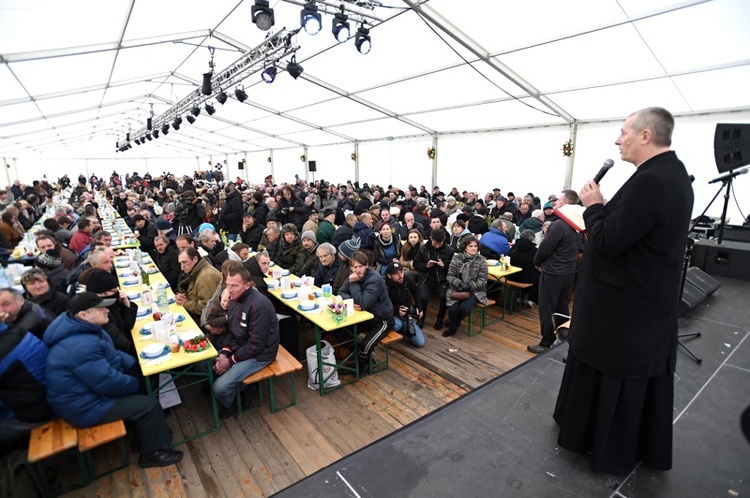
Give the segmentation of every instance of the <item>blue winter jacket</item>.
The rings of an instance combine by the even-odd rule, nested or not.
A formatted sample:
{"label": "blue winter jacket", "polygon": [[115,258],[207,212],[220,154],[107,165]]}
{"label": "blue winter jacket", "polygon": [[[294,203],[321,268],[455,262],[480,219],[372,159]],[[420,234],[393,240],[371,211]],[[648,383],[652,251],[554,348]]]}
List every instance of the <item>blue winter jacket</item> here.
{"label": "blue winter jacket", "polygon": [[494,259],[499,256],[508,254],[511,248],[506,236],[499,228],[491,227],[489,231],[483,235],[480,241],[480,246],[485,246],[495,253],[497,255],[489,259]]}
{"label": "blue winter jacket", "polygon": [[47,400],[55,412],[67,422],[77,427],[89,427],[97,424],[112,408],[117,398],[135,394],[138,389],[138,382],[135,377],[124,373],[136,364],[135,358],[121,351],[116,350],[110,336],[100,327],[81,320],[64,313],[57,317],[48,327],[43,339],[49,350],[46,367],[47,391]]}

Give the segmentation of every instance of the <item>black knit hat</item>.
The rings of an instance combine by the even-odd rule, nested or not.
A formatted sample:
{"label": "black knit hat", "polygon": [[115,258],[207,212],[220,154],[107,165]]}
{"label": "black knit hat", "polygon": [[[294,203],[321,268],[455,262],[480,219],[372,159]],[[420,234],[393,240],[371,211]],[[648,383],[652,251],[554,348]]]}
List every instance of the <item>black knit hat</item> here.
{"label": "black knit hat", "polygon": [[114,304],[116,300],[112,298],[103,298],[98,296],[94,293],[86,291],[78,294],[68,302],[68,309],[72,315],[82,311],[86,311],[98,307],[108,307]]}
{"label": "black knit hat", "polygon": [[86,283],[86,291],[94,293],[103,293],[119,287],[118,279],[109,272],[105,270],[95,269],[97,270],[93,270]]}

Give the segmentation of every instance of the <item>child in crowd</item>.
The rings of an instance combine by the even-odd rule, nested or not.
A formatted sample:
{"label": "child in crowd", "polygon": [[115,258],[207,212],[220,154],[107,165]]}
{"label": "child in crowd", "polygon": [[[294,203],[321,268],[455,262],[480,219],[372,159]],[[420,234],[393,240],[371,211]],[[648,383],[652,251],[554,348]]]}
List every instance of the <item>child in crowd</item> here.
{"label": "child in crowd", "polygon": [[215,300],[210,302],[207,317],[207,324],[219,330],[219,332],[212,332],[209,337],[215,348],[220,349],[228,337],[227,333],[228,320],[227,315],[230,299],[227,288],[221,294],[219,302]]}

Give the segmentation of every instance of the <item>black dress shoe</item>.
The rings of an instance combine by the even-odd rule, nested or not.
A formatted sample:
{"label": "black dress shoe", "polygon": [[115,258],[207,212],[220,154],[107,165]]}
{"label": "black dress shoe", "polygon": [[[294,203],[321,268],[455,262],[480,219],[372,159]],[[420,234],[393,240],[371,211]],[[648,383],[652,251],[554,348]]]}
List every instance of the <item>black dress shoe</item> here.
{"label": "black dress shoe", "polygon": [[451,330],[451,328],[447,328],[442,334],[443,337],[447,337],[455,335],[457,333],[457,329]]}
{"label": "black dress shoe", "polygon": [[436,322],[434,328],[436,331],[442,329],[444,325],[444,321],[442,317],[441,317],[436,320]]}
{"label": "black dress shoe", "polygon": [[161,449],[147,455],[141,455],[139,461],[139,466],[143,468],[156,467],[163,467],[175,464],[181,461],[183,457],[182,451],[163,449]]}
{"label": "black dress shoe", "polygon": [[234,402],[230,407],[226,407],[219,405],[219,411],[218,415],[219,419],[224,420],[229,418],[234,414],[236,413],[236,408]]}

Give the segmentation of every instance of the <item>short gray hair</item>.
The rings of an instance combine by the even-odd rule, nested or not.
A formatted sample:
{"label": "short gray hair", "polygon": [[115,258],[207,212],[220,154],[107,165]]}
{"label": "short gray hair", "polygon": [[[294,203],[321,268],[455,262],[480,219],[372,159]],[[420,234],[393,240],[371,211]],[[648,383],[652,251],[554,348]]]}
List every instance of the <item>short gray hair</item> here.
{"label": "short gray hair", "polygon": [[520,233],[519,238],[520,239],[524,239],[534,243],[535,240],[535,234],[533,230],[529,229],[525,229]]}
{"label": "short gray hair", "polygon": [[336,248],[330,243],[326,242],[321,244],[320,244],[317,250],[317,251],[318,256],[323,250],[333,256],[334,256],[338,253],[337,252]]}

